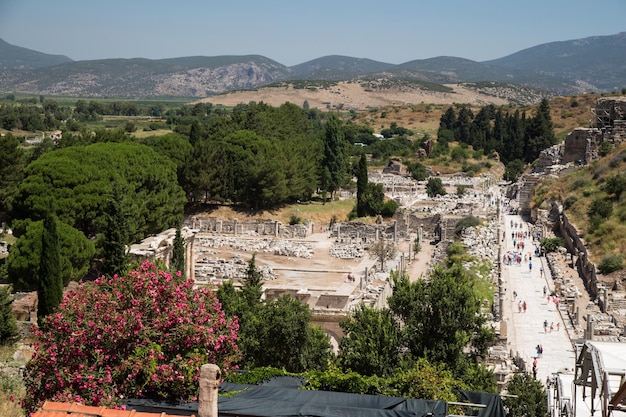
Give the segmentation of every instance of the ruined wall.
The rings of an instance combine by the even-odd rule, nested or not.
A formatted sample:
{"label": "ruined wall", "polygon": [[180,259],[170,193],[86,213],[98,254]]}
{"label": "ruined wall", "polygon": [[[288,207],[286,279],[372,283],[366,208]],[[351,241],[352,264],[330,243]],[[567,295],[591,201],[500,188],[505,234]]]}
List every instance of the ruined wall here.
{"label": "ruined wall", "polygon": [[[574,225],[570,223],[566,214],[561,212],[557,219],[556,227],[564,241],[567,249],[576,259],[576,265],[578,272],[584,283],[589,293],[592,298],[597,298],[599,293],[598,282],[595,265],[589,261],[588,253],[583,241]],[[557,207],[556,209],[560,211]]]}
{"label": "ruined wall", "polygon": [[225,220],[212,217],[197,217],[193,216],[185,220],[185,226],[203,233],[210,233],[240,235],[250,235],[271,236],[285,238],[305,238],[311,234],[314,226],[314,223],[290,225],[286,225],[277,221],[251,221],[241,222],[236,219]]}

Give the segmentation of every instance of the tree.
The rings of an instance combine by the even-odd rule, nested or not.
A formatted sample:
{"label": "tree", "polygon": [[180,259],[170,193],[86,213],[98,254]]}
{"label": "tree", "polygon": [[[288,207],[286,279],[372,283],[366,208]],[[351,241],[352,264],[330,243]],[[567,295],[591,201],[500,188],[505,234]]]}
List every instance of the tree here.
{"label": "tree", "polygon": [[396,253],[396,247],[393,242],[389,241],[385,239],[379,239],[370,247],[371,255],[379,261],[381,266],[381,270],[385,270],[385,263],[386,261],[394,258]]}
{"label": "tree", "polygon": [[[11,247],[6,261],[9,279],[16,291],[36,291],[39,287],[39,277],[38,270],[41,262],[42,252],[43,221],[28,222],[25,231]],[[91,261],[95,253],[95,248],[93,242],[85,237],[83,233],[61,222],[57,222],[57,231],[59,239],[60,253],[63,283],[64,287],[71,281],[78,281],[86,275]]]}
{"label": "tree", "polygon": [[129,262],[129,258],[127,254],[128,234],[127,218],[122,200],[123,196],[120,187],[120,182],[116,180],[113,186],[113,193],[109,199],[105,213],[106,224],[104,230],[102,242],[103,248],[103,254],[102,273],[110,277],[116,275],[123,275],[126,271]]}
{"label": "tree", "polygon": [[59,241],[59,237],[57,231],[57,220],[52,212],[48,211],[44,219],[43,226],[41,253],[38,274],[39,285],[37,290],[38,300],[37,316],[39,326],[43,328],[47,316],[55,311],[58,305],[61,303],[63,295],[63,282]]}
{"label": "tree", "polygon": [[330,193],[331,199],[333,199],[335,191],[339,189],[343,181],[343,178],[346,172],[346,161],[345,152],[346,144],[339,120],[336,115],[331,115],[326,123],[323,144],[323,157],[321,162],[322,170],[322,178],[321,189],[326,192]]}
{"label": "tree", "polygon": [[256,312],[255,318],[248,315],[242,318],[242,322],[247,321],[252,322],[242,328],[242,332],[253,331],[242,335],[242,343],[245,347],[244,354],[244,365],[251,367],[271,366],[277,368],[283,368],[290,372],[301,372],[312,369],[323,370],[328,366],[328,361],[331,357],[331,347],[328,335],[319,331],[315,331],[311,323],[311,312],[308,306],[289,296],[282,296],[276,300],[265,303]]}
{"label": "tree", "polygon": [[440,178],[429,177],[426,188],[427,195],[432,198],[438,195],[442,196],[447,194]]}
{"label": "tree", "polygon": [[87,237],[92,238],[103,232],[106,221],[105,209],[112,192],[113,183],[119,182],[120,188],[131,197],[125,207],[127,218],[129,241],[137,241],[149,234],[157,233],[181,223],[185,198],[184,192],[178,184],[175,165],[166,157],[158,154],[148,146],[130,142],[114,143],[107,142],[84,146],[73,146],[48,152],[29,164],[24,171],[25,177],[20,184],[13,204],[9,213],[13,221],[26,219],[39,220],[44,216],[48,201],[55,201],[57,214],[60,220],[83,232]]}
{"label": "tree", "polygon": [[11,286],[4,285],[0,287],[0,344],[3,345],[10,344],[16,341],[19,337],[17,322],[12,309],[13,298],[11,294]]}
{"label": "tree", "polygon": [[246,275],[242,291],[245,300],[249,306],[253,306],[259,303],[263,292],[262,288],[263,276],[261,272],[256,265],[256,253],[254,253],[248,264],[248,267],[246,271]]}
{"label": "tree", "polygon": [[176,234],[173,243],[171,265],[171,270],[175,273],[180,272],[177,276],[179,275],[184,281],[185,277],[185,244],[184,239],[182,235],[180,227],[176,228]]}
{"label": "tree", "polygon": [[357,201],[356,206],[357,210],[357,217],[364,217],[368,214],[365,205],[365,194],[367,193],[368,183],[368,174],[367,161],[365,153],[362,153],[358,163],[357,172]]}
{"label": "tree", "polygon": [[237,344],[238,322],[226,317],[213,293],[205,289],[193,289],[193,281],[178,282],[167,272],[147,261],[123,277],[103,278],[81,284],[77,290],[68,293],[56,313],[48,317],[48,327],[34,332],[38,342],[33,356],[26,366],[24,377],[26,389],[25,406],[28,411],[34,410],[46,400],[79,402],[95,406],[121,405],[123,398],[141,398],[190,401],[197,396],[200,367],[207,363],[215,363],[226,373],[230,373],[240,356]]}
{"label": "tree", "polygon": [[394,373],[400,362],[401,339],[399,326],[390,310],[386,309],[375,309],[360,303],[355,310],[349,313],[346,319],[340,321],[340,325],[345,335],[342,339],[339,346],[338,362],[344,371],[352,371],[368,376],[375,375],[388,377]]}
{"label": "tree", "polygon": [[0,136],[0,213],[7,210],[13,195],[16,191],[19,184],[23,177],[23,170],[26,162],[26,158],[17,138],[10,133]]}
{"label": "tree", "polygon": [[508,411],[507,415],[510,417],[538,417],[547,415],[548,411],[547,406],[545,389],[540,381],[538,381],[528,374],[524,373],[515,373],[506,385],[509,396],[504,398],[504,404]]}
{"label": "tree", "polygon": [[485,335],[481,332],[485,319],[480,309],[482,303],[474,291],[473,279],[466,271],[461,262],[455,262],[450,268],[436,267],[430,277],[430,281],[418,280],[412,283],[407,276],[393,276],[393,293],[389,300],[389,307],[403,322],[409,350],[413,357],[425,357],[432,363],[443,363],[458,376],[462,376],[460,371],[467,371],[467,355],[463,352],[467,349],[474,359],[485,353],[480,351],[485,347],[483,338]]}

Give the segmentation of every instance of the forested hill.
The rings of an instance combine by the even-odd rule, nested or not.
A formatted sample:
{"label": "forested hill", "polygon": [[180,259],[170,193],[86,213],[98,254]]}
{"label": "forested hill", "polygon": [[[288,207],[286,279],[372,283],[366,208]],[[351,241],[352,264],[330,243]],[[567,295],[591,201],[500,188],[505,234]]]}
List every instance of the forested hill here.
{"label": "forested hill", "polygon": [[75,61],[63,56],[49,55],[12,45],[0,40],[0,91],[7,92],[52,95],[76,95],[92,97],[150,97],[159,96],[204,97],[240,89],[252,89],[282,81],[297,80],[340,80],[387,79],[391,85],[397,80],[411,80],[441,84],[467,82],[502,82],[545,90],[554,94],[564,95],[590,91],[607,92],[626,87],[626,55],[619,53],[626,49],[626,32],[618,34],[543,44],[489,62],[478,62],[456,57],[440,57],[411,61],[397,65],[367,59],[333,55],[319,58],[290,67],[259,55],[203,57],[187,57],[157,60],[141,59],[113,59],[86,61]]}

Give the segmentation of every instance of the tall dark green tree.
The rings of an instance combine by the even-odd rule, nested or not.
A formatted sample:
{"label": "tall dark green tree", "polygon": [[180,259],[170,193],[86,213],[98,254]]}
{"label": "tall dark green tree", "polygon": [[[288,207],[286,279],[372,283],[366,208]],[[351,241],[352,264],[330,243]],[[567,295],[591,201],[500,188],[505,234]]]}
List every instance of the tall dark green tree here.
{"label": "tall dark green tree", "polygon": [[103,245],[103,254],[102,273],[107,276],[122,275],[126,272],[129,262],[129,258],[127,254],[127,246],[129,242],[128,233],[128,225],[127,214],[124,209],[123,196],[118,180],[113,184],[113,192],[109,199],[105,213],[106,224],[104,230]]}
{"label": "tall dark green tree", "polygon": [[179,270],[181,273],[181,279],[184,280],[185,278],[185,250],[184,239],[182,236],[181,228],[179,226],[176,230],[176,234],[173,242],[172,255],[171,262],[170,260],[171,268],[176,274]]}
{"label": "tall dark green tree", "polygon": [[340,188],[346,173],[346,142],[341,127],[339,119],[335,115],[331,115],[326,123],[323,141],[323,155],[321,163],[322,168],[321,189],[324,192],[330,193],[330,198],[333,199],[335,192]]}
{"label": "tall dark green tree", "polygon": [[11,292],[11,286],[5,286],[0,287],[0,344],[3,345],[15,342],[19,337],[17,326],[17,322],[12,310],[13,298]]}
{"label": "tall dark green tree", "polygon": [[62,300],[63,294],[63,281],[61,265],[61,259],[59,243],[59,237],[57,231],[57,221],[56,217],[50,209],[44,217],[44,227],[42,235],[42,250],[38,274],[39,276],[39,286],[37,291],[38,297],[38,306],[37,315],[40,328],[45,325],[45,317],[54,312]]}
{"label": "tall dark green tree", "polygon": [[553,125],[550,114],[550,108],[548,100],[544,98],[540,103],[535,115],[529,122],[526,127],[525,136],[524,159],[527,162],[531,162],[538,158],[539,154],[542,150],[546,149],[555,144],[556,140],[553,129]]}
{"label": "tall dark green tree", "polygon": [[367,160],[364,152],[363,154],[362,152],[357,169],[357,217],[363,217],[367,215],[365,204],[365,196],[367,192],[368,184],[368,175]]}
{"label": "tall dark green tree", "polygon": [[256,264],[256,253],[254,253],[248,264],[248,267],[246,271],[246,275],[242,291],[245,299],[248,305],[252,306],[259,303],[262,295],[262,286],[263,276]]}
{"label": "tall dark green tree", "polygon": [[19,184],[23,177],[23,171],[26,160],[24,152],[20,146],[17,138],[10,133],[0,136],[0,212],[6,211],[14,193],[16,192]]}

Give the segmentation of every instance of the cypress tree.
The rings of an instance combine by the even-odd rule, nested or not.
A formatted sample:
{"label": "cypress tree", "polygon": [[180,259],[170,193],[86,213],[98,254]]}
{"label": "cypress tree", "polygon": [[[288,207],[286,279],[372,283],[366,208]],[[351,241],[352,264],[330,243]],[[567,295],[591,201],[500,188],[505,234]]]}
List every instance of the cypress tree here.
{"label": "cypress tree", "polygon": [[366,200],[366,196],[368,184],[368,177],[367,162],[366,157],[363,152],[359,161],[357,172],[357,217],[363,217],[367,215]]}
{"label": "cypress tree", "polygon": [[45,216],[42,237],[42,250],[39,267],[38,306],[37,316],[39,327],[43,326],[45,322],[44,319],[47,315],[51,314],[62,301],[63,293],[63,282],[59,241],[56,218],[52,212],[48,211]]}
{"label": "cypress tree", "polygon": [[175,272],[181,271],[181,278],[184,279],[185,277],[185,254],[184,239],[183,239],[180,227],[177,227],[176,234],[173,243],[172,255],[171,264],[171,269]]}
{"label": "cypress tree", "polygon": [[105,213],[106,223],[104,232],[103,253],[104,258],[102,268],[102,274],[112,277],[114,274],[123,275],[126,271],[128,264],[128,257],[126,251],[126,246],[128,242],[128,229],[126,216],[124,214],[121,200],[122,194],[117,182],[113,185],[113,194],[109,200]]}
{"label": "cypress tree", "polygon": [[256,253],[254,253],[248,264],[248,267],[242,291],[247,304],[252,307],[258,303],[262,294],[262,283],[263,277],[261,272],[256,265]]}
{"label": "cypress tree", "polygon": [[346,145],[345,138],[339,120],[335,115],[331,115],[325,127],[325,135],[323,140],[322,177],[322,190],[330,193],[332,199],[336,190],[338,190],[341,184],[346,171],[346,155],[345,157]]}
{"label": "cypress tree", "polygon": [[11,295],[11,286],[2,286],[0,289],[0,344],[8,344],[17,340],[19,336],[17,326],[17,322],[12,310],[13,299]]}

